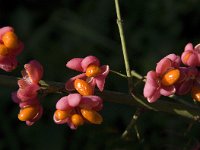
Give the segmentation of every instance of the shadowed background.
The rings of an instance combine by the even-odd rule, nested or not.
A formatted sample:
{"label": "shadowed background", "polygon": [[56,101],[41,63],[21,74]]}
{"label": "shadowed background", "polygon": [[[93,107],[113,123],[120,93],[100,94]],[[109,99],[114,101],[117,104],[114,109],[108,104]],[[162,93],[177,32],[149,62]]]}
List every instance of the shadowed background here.
{"label": "shadowed background", "polygon": [[[110,69],[125,73],[118,30],[116,23],[116,17],[114,0],[102,0],[98,1],[90,0],[14,0],[1,0],[0,11],[0,27],[7,26],[13,26],[18,36],[25,44],[25,48],[22,54],[18,58],[20,65],[16,70],[11,73],[0,72],[2,74],[19,76],[24,64],[28,62],[32,59],[36,59],[42,63],[45,71],[43,79],[61,82],[65,82],[69,78],[78,73],[68,69],[64,66],[68,60],[74,57],[84,57],[88,55],[94,55],[99,58],[102,64],[110,64]],[[42,149],[40,150],[53,149],[61,150],[64,149],[70,150],[79,149],[87,150],[100,149],[114,149],[118,150],[133,149],[190,149],[198,143],[200,127],[196,122],[191,130],[186,131],[191,121],[177,116],[156,112],[146,111],[139,119],[137,125],[141,135],[141,140],[137,139],[136,134],[132,134],[132,139],[128,140],[121,140],[120,137],[131,119],[136,107],[128,106],[105,102],[104,108],[101,112],[104,118],[103,124],[98,126],[86,125],[80,127],[75,131],[70,130],[67,125],[58,125],[54,123],[52,118],[57,100],[65,95],[50,95],[42,99],[41,102],[44,108],[44,115],[37,123],[30,127],[26,126],[24,122],[20,122],[17,118],[19,109],[17,105],[13,103],[10,97],[10,93],[18,89],[0,87],[1,91],[0,112],[0,150],[8,149],[19,150],[24,149],[29,150]],[[200,2],[196,0],[175,1],[175,0],[162,1],[156,0],[147,1],[135,0],[128,0],[124,1],[120,1],[121,10],[130,62],[132,69],[143,75],[148,71],[154,69],[157,62],[163,57],[170,53],[181,54],[185,45],[189,42],[196,44],[199,42],[200,9],[199,8]],[[123,92],[127,92],[127,81],[117,76],[110,73],[106,83],[106,89]],[[188,101],[192,100],[189,96]]]}

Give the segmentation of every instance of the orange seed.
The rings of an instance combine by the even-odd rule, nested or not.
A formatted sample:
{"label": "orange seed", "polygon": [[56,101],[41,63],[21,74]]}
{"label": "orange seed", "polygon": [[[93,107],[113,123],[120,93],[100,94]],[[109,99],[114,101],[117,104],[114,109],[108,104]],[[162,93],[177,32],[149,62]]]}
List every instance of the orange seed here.
{"label": "orange seed", "polygon": [[85,81],[81,79],[76,79],[74,82],[74,86],[77,91],[82,95],[84,96],[93,95],[93,88]]}
{"label": "orange seed", "polygon": [[173,69],[171,70],[170,70],[164,74],[161,80],[162,85],[167,86],[173,85],[179,78],[180,77],[180,73],[179,69]]}
{"label": "orange seed", "polygon": [[102,116],[97,112],[93,110],[81,109],[81,113],[85,119],[87,119],[90,123],[97,124],[101,124],[103,120]]}
{"label": "orange seed", "polygon": [[89,65],[86,70],[86,76],[89,77],[94,77],[98,75],[99,73],[100,75],[101,70],[99,66],[93,65]]}
{"label": "orange seed", "polygon": [[56,110],[55,112],[55,116],[58,120],[62,120],[70,116],[70,112],[68,111],[60,110]]}
{"label": "orange seed", "polygon": [[37,114],[38,112],[39,111],[37,106],[30,106],[20,109],[20,111],[18,115],[18,119],[22,121],[25,121],[33,119]]}
{"label": "orange seed", "polygon": [[8,32],[6,32],[2,37],[2,41],[3,41],[5,46],[10,49],[14,49],[18,47],[18,39],[15,33],[10,31]]}
{"label": "orange seed", "polygon": [[81,115],[77,114],[73,114],[75,115],[72,115],[71,119],[72,123],[76,126],[79,126],[84,124],[84,121]]}
{"label": "orange seed", "polygon": [[9,52],[7,47],[3,44],[0,44],[0,54],[1,56],[5,56],[8,55]]}
{"label": "orange seed", "polygon": [[185,64],[187,62],[192,53],[190,52],[188,53],[184,56],[183,61]]}
{"label": "orange seed", "polygon": [[193,87],[191,93],[193,99],[200,102],[200,88],[198,87]]}

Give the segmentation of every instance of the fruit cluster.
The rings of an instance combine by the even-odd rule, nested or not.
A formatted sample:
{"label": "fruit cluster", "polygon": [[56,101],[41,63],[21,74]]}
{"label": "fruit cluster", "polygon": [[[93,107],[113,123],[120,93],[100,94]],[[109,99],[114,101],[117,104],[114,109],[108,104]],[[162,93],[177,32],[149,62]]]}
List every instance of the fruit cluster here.
{"label": "fruit cluster", "polygon": [[[74,58],[67,63],[67,67],[83,72],[83,73],[72,78],[67,81],[65,86],[67,91],[71,92],[68,96],[64,96],[57,102],[56,106],[56,110],[53,117],[55,123],[59,124],[63,124],[67,123],[71,129],[75,129],[79,126],[85,124],[83,123],[101,124],[103,120],[102,116],[97,112],[102,109],[103,105],[103,100],[98,96],[94,96],[94,91],[96,84],[100,91],[103,91],[105,82],[105,79],[109,72],[109,65],[100,66],[100,62],[96,57],[92,56],[87,57],[82,59],[78,58]],[[43,75],[43,67],[37,60],[33,60],[23,66],[25,68],[22,72],[22,79],[19,79],[18,82],[19,89],[15,92],[12,93],[12,97],[13,101],[19,104],[20,110],[18,116],[19,120],[25,121],[27,125],[31,125],[41,118],[43,111],[43,109],[38,99],[38,92],[41,88],[39,82]],[[71,93],[75,91],[79,93]],[[77,60],[82,60],[78,62]]]}
{"label": "fruit cluster", "polygon": [[[103,120],[102,116],[97,112],[102,109],[103,105],[103,101],[99,96],[95,96],[94,93],[95,86],[97,86],[100,91],[103,91],[105,82],[105,79],[109,72],[109,66],[107,65],[100,66],[99,60],[94,56],[88,56],[84,58],[75,58],[67,62],[66,66],[71,69],[82,72],[82,73],[68,80],[65,85],[66,89],[70,94],[61,98],[56,105],[56,110],[53,118],[56,124],[62,124],[67,123],[71,129],[75,129],[79,126],[85,124],[83,123],[101,124]],[[37,60],[33,60],[28,63],[24,65],[24,69],[22,72],[22,78],[18,80],[18,84],[19,88],[17,91],[12,93],[12,97],[13,101],[19,105],[20,109],[18,116],[18,120],[25,121],[28,126],[33,124],[39,119],[40,119],[43,113],[43,109],[38,99],[38,92],[41,88],[39,82],[43,75],[43,67]],[[16,68],[18,63],[15,57],[22,52],[23,48],[23,43],[19,40],[12,27],[4,27],[0,29],[0,68],[6,71],[11,71]],[[77,91],[79,93],[71,93]]]}
{"label": "fruit cluster", "polygon": [[16,59],[16,56],[20,54],[22,52],[23,48],[24,47],[22,42],[18,39],[17,35],[14,33],[14,29],[11,27],[2,27],[4,28],[0,28],[0,68],[8,72],[12,71],[13,70],[17,67],[18,63]]}
{"label": "fruit cluster", "polygon": [[[192,98],[197,101],[200,101],[200,73],[198,69],[199,66],[200,68],[200,45],[196,45],[195,47],[190,43],[188,43],[185,47],[184,51],[181,56],[181,57],[177,55],[173,54],[171,54],[167,56],[162,59],[157,63],[155,71],[153,70],[152,70],[147,73],[146,80],[143,93],[144,95],[150,103],[154,102],[158,99],[159,99],[161,95],[165,96],[169,96],[175,94],[180,95],[184,95],[190,92],[191,92]],[[181,62],[185,65],[186,66],[181,66]]]}
{"label": "fruit cluster", "polygon": [[25,68],[22,72],[22,79],[19,79],[18,82],[19,89],[15,92],[12,93],[12,97],[13,101],[19,104],[20,110],[19,114],[18,115],[18,119],[22,121],[25,121],[28,126],[29,124],[29,126],[33,124],[42,116],[43,110],[43,109],[38,99],[38,90],[40,89],[39,82],[41,79],[43,75],[43,68],[41,64],[37,61],[36,60],[32,60],[27,64],[24,65],[24,69]]}
{"label": "fruit cluster", "polygon": [[55,123],[60,124],[62,124],[67,123],[71,129],[75,129],[79,126],[85,124],[83,123],[101,124],[103,120],[102,116],[98,113],[102,108],[103,107],[103,103],[102,99],[98,96],[94,96],[94,89],[96,85],[98,87],[100,91],[103,91],[105,82],[105,79],[109,72],[109,66],[107,65],[100,66],[100,63],[98,59],[94,56],[88,56],[84,58],[74,58],[67,62],[66,66],[71,69],[82,72],[82,73],[76,76],[71,78],[66,82],[65,87],[67,91],[71,91],[72,92],[76,91],[79,93],[72,93],[67,96],[62,97],[57,103],[56,106],[56,110],[54,114],[54,119]]}

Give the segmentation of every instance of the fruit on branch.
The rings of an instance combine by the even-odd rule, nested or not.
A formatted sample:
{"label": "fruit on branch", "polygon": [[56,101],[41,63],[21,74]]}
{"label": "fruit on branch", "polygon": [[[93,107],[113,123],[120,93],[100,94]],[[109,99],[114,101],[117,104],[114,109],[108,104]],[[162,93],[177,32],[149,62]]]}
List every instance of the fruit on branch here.
{"label": "fruit on branch", "polygon": [[38,119],[40,119],[43,113],[43,109],[38,99],[38,90],[40,89],[39,80],[41,80],[43,73],[43,68],[41,64],[38,61],[34,60],[33,60],[28,63],[24,65],[25,70],[22,70],[22,78],[18,80],[18,84],[19,88],[17,91],[12,93],[12,98],[14,102],[18,103],[20,108],[20,112],[18,116],[19,120],[24,121],[26,121],[26,124],[30,126],[31,125],[35,123]]}
{"label": "fruit on branch", "polygon": [[67,81],[65,86],[66,90],[73,91],[74,89],[74,81],[77,79],[81,79],[86,81],[94,88],[96,85],[100,91],[103,91],[105,82],[105,78],[106,78],[109,72],[109,66],[107,65],[102,65],[101,67],[99,59],[94,56],[88,56],[84,58],[74,58],[67,62],[66,67],[83,73],[71,78]]}
{"label": "fruit on branch", "polygon": [[181,60],[180,57],[174,54],[170,54],[160,60],[157,64],[155,71],[153,70],[149,71],[147,74],[147,79],[144,88],[143,93],[144,95],[150,103],[155,102],[161,95],[168,96],[169,96],[175,93],[176,91],[175,85],[174,85],[178,80],[180,76],[180,72],[178,68],[179,68]]}
{"label": "fruit on branch", "polygon": [[199,44],[194,47],[193,48],[193,44],[191,43],[189,43],[185,46],[184,51],[181,56],[181,57],[183,64],[184,64],[191,67],[197,67],[195,66],[199,67],[200,65],[200,44]]}
{"label": "fruit on branch", "polygon": [[75,129],[79,126],[83,125],[85,123],[99,124],[103,121],[102,116],[97,112],[100,111],[102,109],[103,103],[102,99],[100,97],[93,95],[87,96],[83,96],[77,93],[73,93],[63,97],[57,102],[56,106],[56,110],[53,118],[55,123],[60,124],[68,124],[68,125],[71,129]]}
{"label": "fruit on branch", "polygon": [[193,86],[197,86],[197,85],[199,78],[198,73],[198,69],[195,67],[180,67],[179,69],[180,73],[180,77],[176,84],[175,83],[176,90],[176,94],[179,95],[184,95],[190,92]]}
{"label": "fruit on branch", "polygon": [[9,72],[13,70],[17,67],[18,63],[16,57],[18,55],[21,53],[24,47],[23,43],[19,40],[17,36],[14,32],[14,29],[11,27],[2,27],[4,28],[0,28],[0,68],[4,70],[5,71]]}
{"label": "fruit on branch", "polygon": [[30,84],[36,83],[34,84],[38,84],[41,79],[43,75],[43,66],[36,60],[31,60],[30,62],[24,65],[24,71],[23,69],[22,73],[24,80],[29,80],[27,81],[32,83]]}
{"label": "fruit on branch", "polygon": [[[173,94],[184,95],[191,91],[192,98],[195,100],[200,101],[200,87],[199,83],[200,79],[200,74],[198,68],[196,68],[200,66],[200,44],[197,44],[194,48],[191,43],[188,43],[185,47],[184,51],[181,56],[181,57],[177,55],[173,54],[168,55],[162,59],[157,63],[155,71],[150,71],[147,73],[147,77],[143,93],[149,102],[155,102],[161,95],[165,96],[169,96]],[[181,62],[187,66],[180,66]]]}

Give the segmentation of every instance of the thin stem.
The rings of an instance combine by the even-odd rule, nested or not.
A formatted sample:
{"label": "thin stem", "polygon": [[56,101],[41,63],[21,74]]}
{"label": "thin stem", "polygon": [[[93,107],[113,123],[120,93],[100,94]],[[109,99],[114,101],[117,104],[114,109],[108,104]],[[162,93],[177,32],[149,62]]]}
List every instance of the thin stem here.
{"label": "thin stem", "polygon": [[191,130],[194,124],[194,121],[191,121],[188,126],[188,127],[184,133],[184,136],[188,136],[187,135]]}
{"label": "thin stem", "polygon": [[131,78],[131,72],[128,59],[128,54],[127,52],[125,38],[123,28],[121,16],[120,11],[119,4],[118,0],[115,0],[115,4],[117,17],[117,23],[119,31],[121,41],[122,49],[123,54],[124,58],[125,65],[127,77]]}
{"label": "thin stem", "polygon": [[[115,0],[115,4],[117,17],[117,23],[119,31],[121,41],[123,56],[124,56],[124,60],[125,64],[126,72],[128,79],[129,92],[130,92],[134,100],[135,100],[139,103],[148,108],[151,107],[147,104],[145,104],[135,95],[134,91],[133,87],[134,88],[132,77],[131,71],[130,69],[128,55],[126,47],[125,37],[123,29],[122,21],[121,16],[119,4],[119,1],[117,0]],[[133,118],[125,131],[122,136],[123,137],[127,136],[128,133],[131,129],[133,125],[131,124],[135,124],[135,123],[137,119],[133,120],[135,119]],[[139,77],[138,74],[137,77]],[[136,75],[135,73],[134,75]]]}
{"label": "thin stem", "polygon": [[137,118],[138,120],[140,113],[141,115],[141,108],[137,108],[137,109],[132,118],[131,121],[124,132],[123,131],[122,138],[124,139],[128,139],[130,136],[132,132],[133,134],[133,130],[136,124]]}
{"label": "thin stem", "polygon": [[136,78],[140,80],[144,79],[144,77],[135,71],[133,70],[131,70],[131,75]]}
{"label": "thin stem", "polygon": [[175,95],[172,95],[168,97],[171,98],[181,103],[190,107],[200,108],[196,105],[194,105],[182,99]]}
{"label": "thin stem", "polygon": [[142,139],[137,126],[136,124],[134,127],[138,141],[141,143],[143,142],[143,139]]}
{"label": "thin stem", "polygon": [[[128,59],[128,55],[126,47],[125,37],[124,35],[122,21],[121,17],[119,4],[118,0],[115,0],[115,4],[117,17],[117,23],[119,31],[121,41],[123,56],[124,56],[124,60],[125,64],[126,72],[128,79],[129,91],[133,97],[133,99],[137,101],[138,103],[143,104],[144,104],[135,94],[133,89],[134,87],[133,83],[132,78],[131,72]],[[148,104],[143,105],[147,107],[147,108],[150,107]],[[137,78],[139,75],[138,73],[138,75]]]}
{"label": "thin stem", "polygon": [[110,72],[115,74],[121,77],[126,78],[127,78],[127,76],[119,72],[112,70],[110,70]]}

